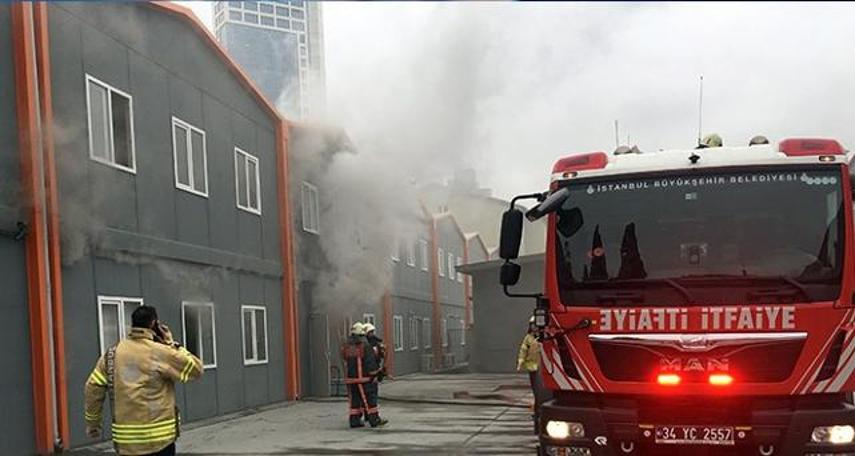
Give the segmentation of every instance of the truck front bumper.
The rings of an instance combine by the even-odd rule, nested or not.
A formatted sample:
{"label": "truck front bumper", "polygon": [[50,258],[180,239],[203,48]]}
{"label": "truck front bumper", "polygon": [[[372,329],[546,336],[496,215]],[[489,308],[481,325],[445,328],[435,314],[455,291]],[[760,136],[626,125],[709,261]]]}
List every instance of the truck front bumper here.
{"label": "truck front bumper", "polygon": [[[649,398],[580,396],[576,394],[558,398],[542,405],[539,434],[540,440],[539,454],[555,456],[656,455],[682,454],[701,455],[822,456],[855,456],[855,444],[820,444],[811,442],[811,434],[816,426],[855,425],[855,406],[845,402],[842,396],[790,398],[744,398],[724,400],[720,398],[669,398],[656,401]],[[657,444],[650,431],[656,425],[731,426],[742,431],[742,437],[730,445],[689,445]],[[585,436],[581,438],[556,440],[547,436],[546,427],[550,420],[583,423]]]}

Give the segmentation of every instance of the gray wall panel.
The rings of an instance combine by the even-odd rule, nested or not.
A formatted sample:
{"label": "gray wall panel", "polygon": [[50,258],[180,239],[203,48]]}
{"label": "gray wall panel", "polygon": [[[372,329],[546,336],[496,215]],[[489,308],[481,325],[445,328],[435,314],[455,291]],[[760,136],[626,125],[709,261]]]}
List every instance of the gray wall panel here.
{"label": "gray wall panel", "polygon": [[[282,285],[280,281],[267,279],[264,282],[265,299],[264,304],[267,309],[268,349],[268,367],[269,401],[281,401],[285,399],[286,384],[285,371],[284,336],[282,323]],[[300,326],[302,331],[306,326]]]}
{"label": "gray wall panel", "polygon": [[216,369],[217,383],[217,391],[216,398],[210,398],[206,400],[216,401],[220,408],[219,413],[228,413],[236,411],[244,406],[243,375],[243,357],[242,350],[239,287],[239,279],[237,274],[226,274],[217,277],[213,284],[214,301],[217,309],[218,368]]}
{"label": "gray wall panel", "polygon": [[176,208],[172,190],[175,186],[172,146],[171,125],[169,104],[163,102],[161,95],[167,92],[169,87],[167,73],[161,68],[135,53],[130,53],[131,75],[131,90],[134,95],[134,118],[137,130],[142,134],[136,135],[137,161],[138,175],[146,177],[142,179],[135,179],[137,191],[137,206],[140,232],[147,235],[169,238],[176,238]]}
{"label": "gray wall panel", "polygon": [[234,142],[231,131],[231,112],[221,103],[214,98],[206,94],[203,98],[203,106],[206,129],[208,161],[209,191],[210,200],[209,211],[210,218],[218,222],[210,225],[210,241],[213,248],[232,251],[238,251],[237,236],[237,223],[238,211],[236,207],[234,168]]}

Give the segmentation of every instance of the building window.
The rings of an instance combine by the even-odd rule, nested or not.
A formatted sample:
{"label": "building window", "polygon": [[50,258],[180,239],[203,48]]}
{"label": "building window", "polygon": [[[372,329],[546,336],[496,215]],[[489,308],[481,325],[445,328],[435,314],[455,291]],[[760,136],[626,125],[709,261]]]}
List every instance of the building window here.
{"label": "building window", "polygon": [[261,3],[259,4],[260,12],[269,14],[273,14],[274,12],[274,7],[272,4],[266,3]]}
{"label": "building window", "polygon": [[411,342],[410,346],[410,350],[418,350],[420,345],[419,340],[419,335],[418,320],[415,316],[411,316],[409,320],[409,330]]}
{"label": "building window", "polygon": [[289,17],[289,9],[285,7],[275,6],[275,11],[277,16],[285,17]]}
{"label": "building window", "polygon": [[277,27],[281,28],[286,29],[286,30],[290,28],[290,21],[286,19],[277,19],[276,21]]}
{"label": "building window", "polygon": [[393,318],[393,328],[394,349],[396,352],[403,351],[404,347],[403,336],[403,318],[399,315],[394,315]]}
{"label": "building window", "polygon": [[455,279],[455,257],[453,253],[449,252],[447,256],[448,272],[448,278],[452,281],[456,280]]}
{"label": "building window", "polygon": [[376,323],[375,314],[371,313],[367,313],[363,314],[363,320],[362,318],[363,323],[370,323],[370,324],[375,326],[376,328]]}
{"label": "building window", "polygon": [[248,1],[250,2],[243,2],[243,7],[245,10],[258,11],[258,6],[257,2],[253,1]]}
{"label": "building window", "polygon": [[427,349],[431,348],[432,334],[432,329],[431,322],[430,318],[424,318],[422,325],[424,345],[424,348]]}
{"label": "building window", "polygon": [[275,26],[275,21],[273,17],[262,15],[260,19],[261,21],[261,25],[273,27]]}
{"label": "building window", "polygon": [[395,262],[399,262],[400,260],[400,240],[396,238],[392,246],[391,259]]}
{"label": "building window", "polygon": [[301,34],[299,37],[299,41],[301,44],[305,44],[306,42],[306,38],[304,34]]}
{"label": "building window", "polygon": [[425,239],[420,239],[419,242],[420,246],[421,262],[421,269],[424,271],[428,271],[429,269],[428,243]]}
{"label": "building window", "polygon": [[99,335],[100,347],[102,356],[110,348],[114,346],[121,340],[127,337],[131,326],[131,316],[134,310],[143,304],[142,298],[129,298],[98,296]]}
{"label": "building window", "polygon": [[319,200],[317,187],[305,181],[302,184],[302,220],[303,230],[315,234],[319,234]]}
{"label": "building window", "polygon": [[173,116],[172,123],[173,147],[176,187],[201,196],[208,197],[207,170],[206,137],[204,131],[189,124]]}
{"label": "building window", "polygon": [[303,19],[304,17],[304,11],[300,9],[292,9],[291,14],[292,18]]}
{"label": "building window", "polygon": [[[305,26],[304,23],[296,20],[292,20],[292,26],[293,30],[301,32],[305,30]],[[300,61],[305,62],[305,58]],[[293,12],[292,15],[293,17]]]}
{"label": "building window", "polygon": [[238,20],[238,21],[242,20],[242,14],[240,11],[236,11],[230,10],[229,13],[229,18],[232,20]]}
{"label": "building window", "polygon": [[244,365],[265,364],[268,360],[268,341],[266,311],[266,307],[245,305],[241,307]]}
{"label": "building window", "polygon": [[260,215],[261,213],[260,188],[259,162],[258,158],[238,148],[235,148],[235,173],[237,204],[238,208]]}
{"label": "building window", "polygon": [[290,0],[290,3],[292,6],[302,8],[304,5],[304,1],[302,0]]}
{"label": "building window", "polygon": [[465,346],[466,344],[466,329],[464,320],[460,319],[459,322],[459,326],[461,329],[461,346]]}
{"label": "building window", "polygon": [[[458,270],[456,274],[457,278],[458,283],[463,283],[463,277],[464,279],[463,273]],[[461,257],[457,257],[456,260],[456,266],[459,267],[463,265],[463,260]]]}
{"label": "building window", "polygon": [[130,172],[135,173],[135,161],[132,100],[131,96],[94,78],[86,74],[86,88],[88,119],[89,147],[90,159]]}
{"label": "building window", "polygon": [[196,302],[182,302],[182,318],[185,348],[202,360],[204,368],[216,368],[216,337],[214,307],[212,303]]}
{"label": "building window", "polygon": [[411,267],[415,267],[416,263],[416,248],[414,242],[406,242],[407,250],[407,262],[406,260],[407,265]]}
{"label": "building window", "polygon": [[438,248],[437,252],[438,274],[441,277],[445,277],[445,271],[444,262],[445,260],[444,251],[442,248]]}
{"label": "building window", "polygon": [[447,319],[443,318],[441,321],[441,329],[442,347],[447,347],[449,342],[448,331]]}
{"label": "building window", "polygon": [[248,22],[250,23],[257,24],[258,22],[258,15],[255,13],[244,12],[244,22]]}

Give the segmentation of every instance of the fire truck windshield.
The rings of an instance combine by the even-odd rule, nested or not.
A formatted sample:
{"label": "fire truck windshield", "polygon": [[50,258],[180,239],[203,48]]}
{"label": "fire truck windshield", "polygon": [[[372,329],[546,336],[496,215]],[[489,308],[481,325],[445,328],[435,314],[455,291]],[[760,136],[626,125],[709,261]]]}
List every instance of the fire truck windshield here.
{"label": "fire truck windshield", "polygon": [[652,305],[683,305],[697,303],[750,303],[811,302],[835,299],[839,296],[843,255],[843,199],[839,167],[809,167],[728,169],[678,174],[637,175],[568,183],[571,194],[556,216],[555,258],[561,301],[567,306]]}

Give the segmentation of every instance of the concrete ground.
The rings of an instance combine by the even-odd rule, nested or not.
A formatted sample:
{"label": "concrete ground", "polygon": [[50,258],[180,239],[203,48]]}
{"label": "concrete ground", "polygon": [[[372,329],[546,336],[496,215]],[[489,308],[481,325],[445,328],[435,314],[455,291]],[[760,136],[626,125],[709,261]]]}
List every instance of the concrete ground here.
{"label": "concrete ground", "polygon": [[[527,389],[527,378],[520,375],[459,374],[455,375],[416,375],[385,382],[381,385],[380,414],[391,421],[385,428],[348,429],[345,399],[307,400],[265,408],[256,413],[188,425],[178,442],[178,453],[188,455],[378,455],[423,454],[439,455],[476,454],[504,455],[509,454],[534,454],[536,443],[528,406],[531,396]],[[111,454],[110,447],[104,445],[71,452],[77,455],[96,455]]]}

